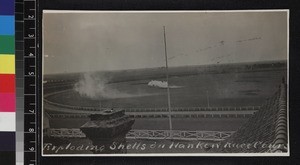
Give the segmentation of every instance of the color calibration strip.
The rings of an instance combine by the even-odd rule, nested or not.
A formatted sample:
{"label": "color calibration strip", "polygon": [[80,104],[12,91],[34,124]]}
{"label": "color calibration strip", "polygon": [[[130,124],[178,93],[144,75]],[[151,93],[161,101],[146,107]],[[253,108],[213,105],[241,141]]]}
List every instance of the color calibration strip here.
{"label": "color calibration strip", "polygon": [[0,0],[0,158],[1,163],[6,165],[15,164],[16,138],[15,140],[16,126],[16,103],[15,70],[15,21],[14,8],[15,4],[14,0]]}

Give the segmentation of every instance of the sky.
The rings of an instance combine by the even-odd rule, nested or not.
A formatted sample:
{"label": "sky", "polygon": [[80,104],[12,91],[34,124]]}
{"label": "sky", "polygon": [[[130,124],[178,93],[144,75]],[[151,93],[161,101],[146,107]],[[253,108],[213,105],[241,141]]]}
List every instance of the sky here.
{"label": "sky", "polygon": [[229,63],[283,60],[287,59],[287,11],[256,12],[151,12],[79,12],[45,11],[43,15],[43,40],[44,74],[83,72],[94,71],[117,70],[160,67],[165,66],[164,41],[164,36],[163,25],[166,29],[166,39],[167,45],[168,63],[170,67],[192,65],[222,64]]}

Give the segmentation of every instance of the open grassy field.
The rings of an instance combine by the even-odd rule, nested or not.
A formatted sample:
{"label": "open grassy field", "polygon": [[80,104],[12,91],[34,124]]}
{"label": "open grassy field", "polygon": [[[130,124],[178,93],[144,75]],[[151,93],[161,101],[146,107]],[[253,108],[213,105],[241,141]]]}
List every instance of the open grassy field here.
{"label": "open grassy field", "polygon": [[[170,89],[171,99],[171,106],[176,107],[193,107],[198,106],[203,107],[208,106],[253,106],[260,105],[277,90],[282,78],[286,76],[286,70],[270,70],[266,71],[246,72],[229,73],[207,74],[172,76],[169,80],[169,84],[172,85],[180,86],[181,88]],[[54,102],[63,104],[90,107],[99,107],[101,103],[101,107],[125,107],[129,108],[144,107],[167,107],[167,90],[163,88],[150,87],[146,84],[152,79],[139,80],[102,84],[99,88],[104,89],[99,91],[93,97],[80,93],[73,88],[63,93],[47,97],[47,99]],[[154,80],[166,80],[163,78],[157,78]],[[96,86],[92,88],[98,88],[97,84]],[[100,79],[96,81],[102,81]]]}
{"label": "open grassy field", "polygon": [[[242,64],[234,65],[187,67],[171,68],[170,73],[169,84],[180,87],[170,89],[171,103],[171,107],[206,107],[209,103],[209,107],[222,106],[259,106],[264,103],[267,98],[272,96],[277,90],[281,82],[283,77],[286,78],[287,72],[286,65],[281,62],[279,66],[268,64],[266,69],[257,68],[258,64]],[[44,84],[44,95],[50,94],[46,99],[59,104],[86,107],[103,107],[144,108],[167,107],[167,89],[148,86],[148,81],[155,80],[165,81],[165,71],[163,68],[155,69],[148,69],[92,73],[87,76],[84,74],[53,75],[45,76],[45,80],[67,80],[67,82],[58,81]],[[247,121],[247,118],[210,118],[206,119],[200,118],[193,119],[179,118],[173,118],[173,128],[179,130],[200,130],[233,131],[238,129],[241,125]],[[133,129],[169,129],[168,118],[156,119],[152,118],[148,119],[136,119]],[[59,128],[63,126],[67,128],[77,128],[85,123],[88,119],[56,119],[52,119],[50,127]],[[62,93],[51,95],[51,93],[66,90]]]}

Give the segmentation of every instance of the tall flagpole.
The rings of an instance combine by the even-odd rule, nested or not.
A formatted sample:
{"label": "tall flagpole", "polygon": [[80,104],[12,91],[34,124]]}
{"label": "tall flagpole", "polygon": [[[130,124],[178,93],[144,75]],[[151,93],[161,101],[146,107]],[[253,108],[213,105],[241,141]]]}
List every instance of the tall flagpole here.
{"label": "tall flagpole", "polygon": [[165,26],[163,26],[164,32],[164,40],[165,54],[166,70],[167,87],[167,88],[168,104],[169,118],[169,122],[170,134],[171,139],[172,137],[172,126],[171,111],[170,95],[169,81],[168,64],[167,48],[166,37],[166,33]]}

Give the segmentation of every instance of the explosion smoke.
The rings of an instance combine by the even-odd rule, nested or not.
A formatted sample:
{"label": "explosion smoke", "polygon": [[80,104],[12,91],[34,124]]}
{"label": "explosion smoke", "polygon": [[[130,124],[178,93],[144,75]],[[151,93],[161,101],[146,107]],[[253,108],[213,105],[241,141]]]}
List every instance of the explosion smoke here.
{"label": "explosion smoke", "polygon": [[131,95],[126,93],[121,92],[116,89],[111,88],[108,84],[109,80],[110,79],[108,79],[102,75],[95,74],[91,73],[85,73],[82,79],[74,85],[74,90],[76,91],[82,96],[88,97],[92,99],[107,98],[105,99],[118,98],[127,97],[131,97]]}

